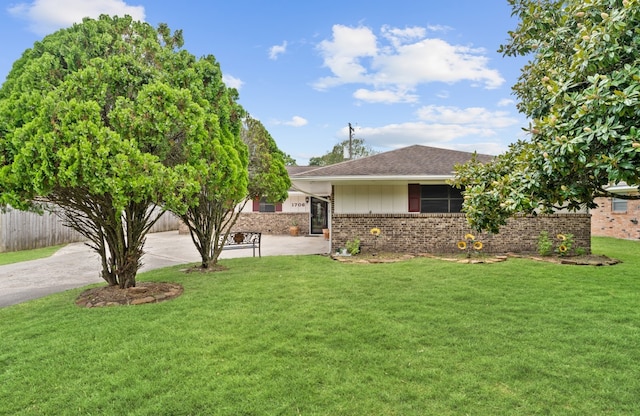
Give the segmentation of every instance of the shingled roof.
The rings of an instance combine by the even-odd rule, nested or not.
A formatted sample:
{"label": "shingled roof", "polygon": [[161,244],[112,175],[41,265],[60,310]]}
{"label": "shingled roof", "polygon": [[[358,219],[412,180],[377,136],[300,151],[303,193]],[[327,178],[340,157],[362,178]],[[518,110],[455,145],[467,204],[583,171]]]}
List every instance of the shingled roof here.
{"label": "shingled roof", "polygon": [[290,165],[286,166],[285,167],[287,171],[290,176],[301,174],[308,171],[317,169],[319,167],[315,166],[288,166]]}
{"label": "shingled roof", "polygon": [[[462,164],[472,159],[473,153],[452,150],[419,145],[411,146],[366,157],[310,170],[291,175],[292,179],[298,177],[303,178],[340,177],[364,177],[368,176],[379,177],[398,177],[409,176],[414,177],[421,176],[428,177],[453,175],[455,164]],[[494,156],[478,154],[477,159],[482,162],[490,162]]]}

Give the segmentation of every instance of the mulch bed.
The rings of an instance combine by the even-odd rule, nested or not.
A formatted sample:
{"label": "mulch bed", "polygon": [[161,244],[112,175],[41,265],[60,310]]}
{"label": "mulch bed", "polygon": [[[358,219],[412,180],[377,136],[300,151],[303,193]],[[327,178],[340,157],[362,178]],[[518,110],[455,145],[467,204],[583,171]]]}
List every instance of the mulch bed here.
{"label": "mulch bed", "polygon": [[550,256],[528,255],[509,253],[510,257],[526,258],[538,261],[550,262],[559,264],[576,265],[603,266],[608,266],[621,263],[620,260],[607,257],[603,255],[596,255],[564,256]]}
{"label": "mulch bed", "polygon": [[[88,308],[112,306],[127,305],[136,305],[161,302],[173,299],[179,296],[183,293],[183,288],[180,284],[163,282],[137,282],[136,286],[128,289],[121,289],[117,286],[106,286],[89,289],[81,293],[78,297],[75,302],[78,306]],[[217,264],[205,269],[199,266],[195,266],[181,270],[186,273],[213,273],[226,270],[228,269],[224,266]]]}
{"label": "mulch bed", "polygon": [[121,289],[117,286],[108,286],[89,289],[81,293],[75,301],[78,306],[87,308],[126,305],[135,305],[161,302],[176,298],[183,293],[183,287],[179,284],[175,283],[155,282],[139,282],[136,287],[132,287],[127,289]]}
{"label": "mulch bed", "polygon": [[577,265],[606,266],[618,264],[620,260],[610,258],[603,255],[592,255],[570,256],[540,256],[535,254],[511,253],[507,253],[503,255],[488,255],[467,257],[448,254],[431,254],[427,253],[419,254],[386,253],[379,253],[375,254],[360,254],[353,256],[330,255],[334,260],[347,263],[358,263],[362,264],[379,263],[388,263],[409,260],[416,257],[423,257],[436,258],[442,260],[460,263],[481,264],[494,263],[506,261],[509,257],[524,258],[539,261],[551,262],[558,264]]}

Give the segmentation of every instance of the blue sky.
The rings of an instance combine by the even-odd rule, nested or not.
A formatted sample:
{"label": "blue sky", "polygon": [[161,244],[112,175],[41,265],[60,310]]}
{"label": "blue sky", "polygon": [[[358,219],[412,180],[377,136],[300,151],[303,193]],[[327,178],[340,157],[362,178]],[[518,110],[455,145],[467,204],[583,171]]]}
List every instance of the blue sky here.
{"label": "blue sky", "polygon": [[304,165],[310,157],[324,155],[337,143],[348,138],[348,122],[355,128],[355,137],[363,139],[379,152],[416,144],[492,154],[502,153],[509,144],[524,136],[521,128],[527,125],[526,119],[517,112],[511,90],[526,59],[504,57],[496,51],[517,23],[506,0],[340,0],[236,0],[232,1],[92,0],[8,0],[0,12],[0,82],[5,79],[13,63],[28,48],[47,34],[81,20],[83,16],[96,17],[102,13],[123,15],[127,14],[156,26],[164,21],[172,30],[183,29],[186,49],[197,57],[212,53],[220,63],[227,84],[238,88],[242,106],[264,124],[281,149]]}

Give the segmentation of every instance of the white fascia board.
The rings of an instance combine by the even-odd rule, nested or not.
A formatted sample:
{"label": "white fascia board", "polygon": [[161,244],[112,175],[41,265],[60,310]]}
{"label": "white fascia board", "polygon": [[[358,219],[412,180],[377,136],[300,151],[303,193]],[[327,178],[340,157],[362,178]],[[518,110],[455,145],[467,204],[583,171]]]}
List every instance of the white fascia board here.
{"label": "white fascia board", "polygon": [[369,175],[357,176],[351,175],[349,176],[334,176],[312,177],[298,177],[292,178],[292,181],[309,182],[329,182],[333,184],[340,183],[373,182],[403,182],[418,183],[423,182],[427,183],[434,182],[443,182],[449,180],[454,179],[454,175],[434,175],[426,176],[422,175],[400,176],[389,176],[385,175],[375,176]]}

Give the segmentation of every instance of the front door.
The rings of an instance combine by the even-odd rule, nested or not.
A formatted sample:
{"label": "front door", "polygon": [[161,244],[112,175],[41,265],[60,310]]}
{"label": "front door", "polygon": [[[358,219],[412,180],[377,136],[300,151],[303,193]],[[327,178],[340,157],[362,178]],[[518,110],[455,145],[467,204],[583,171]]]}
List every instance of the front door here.
{"label": "front door", "polygon": [[320,199],[311,196],[310,202],[311,206],[310,212],[311,218],[310,224],[311,224],[310,234],[322,234],[322,230],[325,228],[328,228],[328,203]]}

